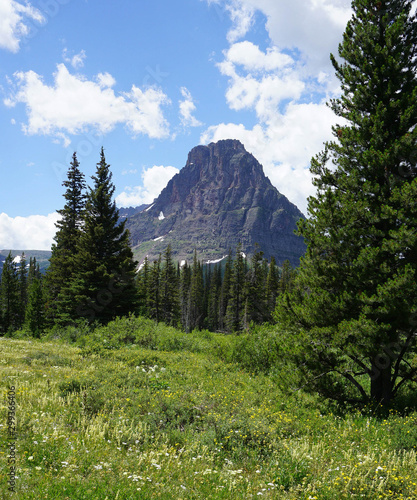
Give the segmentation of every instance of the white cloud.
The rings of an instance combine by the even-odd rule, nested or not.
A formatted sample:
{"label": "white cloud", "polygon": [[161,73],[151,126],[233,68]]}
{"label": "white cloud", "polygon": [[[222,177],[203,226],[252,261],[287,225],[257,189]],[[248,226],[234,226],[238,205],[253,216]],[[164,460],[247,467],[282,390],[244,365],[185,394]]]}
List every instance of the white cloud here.
{"label": "white cloud", "polygon": [[112,75],[107,72],[105,73],[100,73],[97,75],[97,79],[98,83],[101,88],[106,88],[106,87],[110,88],[116,85],[116,81]]}
{"label": "white cloud", "polygon": [[192,96],[188,89],[184,87],[181,88],[181,93],[184,98],[185,99],[179,102],[180,113],[181,123],[184,127],[197,127],[202,125],[202,123],[196,119],[193,115],[196,109]]}
{"label": "white cloud", "polygon": [[45,250],[50,250],[53,242],[53,238],[56,233],[55,223],[59,220],[60,216],[56,213],[52,213],[46,216],[34,215],[27,217],[17,217],[13,218],[4,213],[0,213],[0,249],[7,249]]}
{"label": "white cloud", "polygon": [[223,75],[229,77],[229,86],[226,93],[226,99],[231,109],[237,110],[250,109],[255,110],[258,117],[261,121],[266,121],[277,113],[280,102],[287,100],[298,100],[305,88],[305,84],[302,80],[295,62],[290,56],[281,53],[275,48],[271,49],[264,53],[256,45],[246,41],[232,45],[224,54],[225,58],[218,66]]}
{"label": "white cloud", "polygon": [[[340,94],[340,88],[329,61],[330,52],[336,53],[345,26],[351,15],[350,0],[295,0],[291,2],[278,2],[274,0],[224,0],[234,25],[227,38],[231,45],[223,53],[224,58],[218,65],[221,74],[228,78],[228,85],[225,96],[229,107],[236,111],[248,110],[255,112],[257,123],[251,129],[240,123],[222,123],[209,127],[201,136],[202,143],[228,138],[240,139],[248,150],[263,164],[265,172],[275,186],[306,214],[307,197],[315,193],[309,170],[311,158],[323,149],[323,143],[332,138],[331,128],[338,120],[324,102]],[[237,41],[245,36],[253,23],[256,12],[261,12],[267,21],[265,26],[270,38],[270,46],[264,51],[248,40]]]}
{"label": "white cloud", "polygon": [[233,25],[232,29],[228,32],[227,38],[230,43],[233,43],[245,36],[250,29],[253,23],[254,14],[255,10],[252,6],[248,4],[246,5],[237,1],[233,0],[226,8],[230,15]]}
{"label": "white cloud", "polygon": [[133,187],[125,187],[125,190],[119,195],[116,198],[117,205],[122,207],[135,206],[151,203],[161,192],[173,176],[179,172],[177,168],[170,166],[153,166],[143,171],[142,176],[142,185]]}
{"label": "white cloud", "polygon": [[323,149],[323,141],[329,139],[331,134],[331,127],[334,122],[334,117],[331,111],[324,103],[316,104],[299,104],[293,103],[288,106],[286,114],[281,116],[277,115],[275,119],[263,125],[257,124],[251,129],[247,129],[243,124],[221,124],[208,128],[201,137],[201,142],[205,144],[228,138],[239,139],[263,166],[265,173],[270,179],[273,185],[292,202],[296,204],[301,211],[306,214],[307,202],[307,197],[315,193],[315,189],[312,184],[309,169],[310,160],[316,154]]}
{"label": "white cloud", "polygon": [[28,3],[22,3],[15,0],[0,0],[0,48],[8,50],[14,53],[18,52],[20,48],[20,44],[22,39],[29,34],[30,30],[28,23],[29,20],[33,20],[39,23],[45,22],[45,18],[39,10],[33,7]]}
{"label": "white cloud", "polygon": [[[297,49],[310,67],[316,69],[329,67],[329,52],[335,53],[347,22],[351,16],[351,0],[296,0],[288,1],[266,0],[230,0],[229,4],[231,9],[246,11],[261,11],[267,19],[266,28],[273,44],[281,49]],[[241,24],[235,20],[235,26],[232,31]]]}
{"label": "white cloud", "polygon": [[70,64],[75,69],[79,69],[83,67],[84,65],[84,61],[86,58],[86,54],[84,50],[81,50],[79,53],[69,57],[68,50],[64,49],[63,53],[63,57],[64,61]]}
{"label": "white cloud", "polygon": [[102,133],[110,132],[117,124],[124,124],[133,135],[144,134],[152,138],[164,138],[169,136],[169,125],[163,115],[162,106],[170,103],[168,98],[159,88],[149,87],[143,90],[133,85],[130,91],[118,94],[111,88],[115,83],[114,77],[107,73],[97,75],[97,82],[70,73],[64,64],[58,64],[53,85],[49,86],[44,83],[42,77],[33,71],[14,73],[18,91],[3,102],[11,108],[19,103],[25,104],[29,123],[23,125],[24,132],[30,135],[39,134],[50,135],[62,140],[67,146],[70,141],[67,134],[85,133],[90,127]]}
{"label": "white cloud", "polygon": [[267,71],[278,70],[294,63],[293,59],[289,55],[281,53],[277,47],[272,47],[267,49],[266,53],[262,52],[256,45],[248,41],[242,41],[231,46],[226,53],[226,60],[235,65],[240,65],[248,71]]}
{"label": "white cloud", "polygon": [[122,171],[122,175],[128,175],[135,174],[137,173],[137,169],[133,169],[127,170],[127,169]]}

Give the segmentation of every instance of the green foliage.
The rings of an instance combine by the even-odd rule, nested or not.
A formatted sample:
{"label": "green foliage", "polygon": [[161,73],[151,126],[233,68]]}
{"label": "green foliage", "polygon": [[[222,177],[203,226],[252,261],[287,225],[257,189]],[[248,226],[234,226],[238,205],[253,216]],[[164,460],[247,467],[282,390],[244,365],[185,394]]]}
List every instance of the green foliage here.
{"label": "green foliage", "polygon": [[[417,376],[417,367],[412,354],[415,350],[415,313],[417,309],[417,204],[417,186],[415,154],[417,150],[417,20],[410,12],[412,6],[409,0],[382,1],[354,0],[352,4],[354,14],[347,26],[339,49],[340,63],[332,56],[333,65],[342,86],[343,96],[330,102],[332,110],[345,121],[333,129],[335,140],[326,144],[324,152],[313,158],[311,168],[318,193],[309,199],[309,218],[300,222],[299,232],[306,240],[308,247],[291,294],[279,296],[277,317],[281,322],[303,329],[295,334],[296,358],[303,359],[304,375],[310,379],[312,388],[330,396],[389,404],[403,384]],[[343,390],[348,382],[352,388]]]}
{"label": "green foliage", "polygon": [[56,224],[57,232],[54,238],[55,242],[52,247],[52,253],[49,267],[46,274],[46,287],[48,295],[47,310],[47,316],[50,322],[68,323],[75,315],[74,292],[72,288],[77,263],[78,243],[81,233],[82,220],[85,207],[85,184],[84,175],[80,170],[76,154],[74,152],[67,175],[67,179],[62,183],[66,190],[63,196],[66,202],[64,208],[58,211],[61,218]]}
{"label": "green foliage", "polygon": [[233,360],[250,372],[257,373],[263,373],[268,374],[279,365],[282,357],[281,342],[281,333],[269,325],[253,326],[247,333],[240,335],[236,341],[233,352]]}
{"label": "green foliage", "polygon": [[[229,355],[236,339],[233,335],[221,336],[205,331],[186,334],[142,318],[129,317],[111,322],[106,327],[99,325],[91,333],[107,340],[112,336],[141,335],[153,323],[156,343],[161,345],[168,337],[186,335],[199,345],[200,352],[152,350],[128,343],[119,342],[119,348],[107,349],[106,356],[81,356],[79,347],[61,341],[27,341],[3,339],[0,369],[0,390],[6,394],[11,370],[19,374],[15,379],[19,424],[17,455],[19,470],[16,486],[17,496],[33,500],[40,498],[146,498],[187,499],[200,498],[227,500],[263,497],[280,500],[354,498],[413,498],[417,495],[416,414],[412,409],[406,414],[390,411],[383,417],[375,416],[371,408],[344,411],[335,416],[328,404],[302,390],[284,393],[275,381],[277,374],[265,375],[261,370],[256,374],[226,360],[224,354],[216,355],[214,348],[221,338]],[[279,335],[274,327],[257,329],[258,340]],[[8,498],[7,481],[0,482],[0,497]],[[7,454],[0,454],[1,470],[7,467]],[[0,419],[6,419],[7,406],[0,407]],[[243,335],[237,338],[239,345],[243,340]]]}
{"label": "green foliage", "polygon": [[97,165],[96,175],[92,177],[94,181],[94,187],[89,189],[86,202],[81,233],[77,248],[77,256],[74,276],[72,280],[72,289],[76,306],[76,314],[91,321],[98,321],[104,323],[118,316],[124,315],[134,311],[137,306],[137,292],[135,282],[135,269],[136,265],[129,243],[129,234],[125,227],[125,221],[120,221],[115,203],[112,199],[115,188],[111,181],[112,176],[102,147],[100,161]]}
{"label": "green foliage", "polygon": [[45,302],[43,288],[41,278],[36,277],[31,280],[28,292],[28,303],[26,309],[25,324],[34,337],[38,337],[39,338],[44,329],[46,324],[45,315]]}

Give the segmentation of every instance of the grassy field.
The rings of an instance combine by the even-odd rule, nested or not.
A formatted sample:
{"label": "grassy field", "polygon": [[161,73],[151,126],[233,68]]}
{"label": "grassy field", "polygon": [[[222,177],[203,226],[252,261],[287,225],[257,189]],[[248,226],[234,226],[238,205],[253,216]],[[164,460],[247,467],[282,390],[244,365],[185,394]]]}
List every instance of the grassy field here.
{"label": "grassy field", "polygon": [[[1,449],[0,497],[24,499],[229,499],[377,499],[382,498],[417,499],[417,412],[392,412],[384,417],[377,417],[368,409],[340,411],[317,396],[291,390],[288,378],[277,370],[251,371],[238,352],[244,340],[204,332],[188,334],[141,319],[130,318],[113,323],[90,334],[84,329],[55,330],[45,340],[0,338],[0,379],[2,394],[0,416]],[[7,390],[12,385],[16,386],[16,413],[18,428],[16,451],[17,473],[15,492],[9,492],[7,482]]]}

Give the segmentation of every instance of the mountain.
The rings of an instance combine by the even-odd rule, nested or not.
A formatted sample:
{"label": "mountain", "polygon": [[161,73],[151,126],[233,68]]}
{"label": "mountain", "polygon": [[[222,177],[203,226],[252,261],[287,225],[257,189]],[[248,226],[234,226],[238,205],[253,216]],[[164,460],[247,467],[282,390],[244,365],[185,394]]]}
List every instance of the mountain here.
{"label": "mountain", "polygon": [[39,265],[41,273],[44,273],[49,265],[49,259],[51,256],[51,251],[44,251],[24,250],[0,250],[0,273],[2,272],[3,264],[10,251],[16,263],[19,263],[22,253],[24,253],[28,266],[29,264],[30,257],[36,258],[36,261]]}
{"label": "mountain", "polygon": [[253,254],[257,242],[267,258],[274,256],[280,265],[286,259],[296,266],[305,251],[304,240],[294,234],[297,220],[304,217],[300,210],[274,187],[264,173],[262,167],[252,154],[248,153],[239,140],[224,140],[204,146],[197,146],[190,151],[185,167],[173,177],[152,204],[127,220],[127,227],[130,231],[135,257],[141,262],[147,254],[149,259],[155,259],[170,243],[176,260],[191,260],[195,248],[200,259],[214,261],[221,259],[227,254],[230,247],[234,251],[240,241],[244,254]]}
{"label": "mountain", "polygon": [[135,207],[124,207],[118,208],[119,212],[119,218],[123,220],[124,219],[130,217],[131,217],[137,213],[141,212],[144,209],[150,205],[143,204],[142,205]]}

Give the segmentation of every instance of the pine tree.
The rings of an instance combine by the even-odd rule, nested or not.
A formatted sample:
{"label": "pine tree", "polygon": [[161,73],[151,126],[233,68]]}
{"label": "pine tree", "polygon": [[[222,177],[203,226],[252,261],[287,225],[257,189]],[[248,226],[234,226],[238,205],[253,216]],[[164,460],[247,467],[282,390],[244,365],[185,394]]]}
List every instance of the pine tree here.
{"label": "pine tree", "polygon": [[263,256],[263,252],[257,247],[251,259],[251,267],[246,276],[246,288],[245,309],[243,325],[244,329],[247,330],[251,322],[260,324],[267,319],[267,306],[265,298],[265,288],[266,276],[264,275]]}
{"label": "pine tree", "polygon": [[3,264],[0,293],[2,310],[1,312],[3,332],[9,332],[15,330],[19,327],[20,301],[19,284],[17,266],[10,251]]}
{"label": "pine tree", "polygon": [[230,247],[225,265],[225,269],[222,283],[221,292],[219,300],[219,313],[218,318],[219,324],[219,328],[221,331],[225,331],[227,327],[226,322],[226,316],[228,304],[230,299],[231,279],[233,263],[232,251]]}
{"label": "pine tree", "polygon": [[270,260],[266,283],[266,298],[268,313],[268,321],[272,320],[272,313],[275,309],[277,297],[279,292],[279,273],[275,258],[272,256]]}
{"label": "pine tree", "polygon": [[236,255],[233,265],[230,281],[230,295],[227,306],[225,323],[229,332],[237,332],[242,331],[243,327],[246,298],[246,279],[247,265],[245,261],[245,258],[241,250],[241,245],[239,244],[237,248]]}
{"label": "pine tree", "polygon": [[100,161],[97,165],[96,175],[92,177],[94,183],[93,188],[89,188],[82,223],[81,237],[77,246],[75,273],[72,283],[72,289],[76,296],[77,307],[76,312],[79,316],[105,323],[119,316],[124,316],[136,310],[137,304],[137,291],[135,283],[135,274],[136,264],[129,243],[129,233],[125,226],[125,221],[120,222],[118,212],[113,197],[115,188],[111,181],[112,175],[102,147],[100,157]]}
{"label": "pine tree", "polygon": [[24,253],[22,253],[19,263],[18,270],[18,286],[19,302],[18,309],[19,307],[17,322],[17,326],[19,329],[23,326],[25,319],[25,313],[28,300],[27,268],[27,264]]}
{"label": "pine tree", "polygon": [[290,263],[288,259],[283,262],[278,284],[279,293],[291,292],[293,285],[295,277],[295,272]]}
{"label": "pine tree", "polygon": [[149,294],[150,272],[150,267],[147,255],[137,275],[136,281],[137,285],[138,295],[138,314],[142,316],[149,317]]}
{"label": "pine tree", "polygon": [[32,280],[28,292],[28,304],[26,310],[25,324],[30,331],[35,337],[39,338],[45,326],[45,304],[41,276],[35,276]]}
{"label": "pine tree", "polygon": [[161,321],[161,256],[160,254],[157,261],[155,260],[150,271],[149,281],[148,298],[148,305],[149,317],[153,319],[157,322]]}
{"label": "pine tree", "polygon": [[172,252],[171,247],[169,244],[164,253],[163,265],[161,275],[161,321],[174,326],[178,325],[178,322],[180,318],[179,293],[179,286],[176,268],[172,259]]}
{"label": "pine tree", "polygon": [[188,298],[188,312],[186,321],[185,330],[189,332],[195,329],[200,329],[203,327],[204,319],[204,309],[203,305],[204,287],[203,272],[201,263],[197,258],[197,252],[195,249],[193,260],[192,272],[191,275],[190,290]]}
{"label": "pine tree", "polygon": [[208,301],[207,322],[207,328],[211,331],[217,331],[219,327],[219,302],[220,298],[222,281],[221,276],[221,268],[216,264],[214,267],[211,279],[209,286]]}
{"label": "pine tree", "polygon": [[[300,357],[314,388],[329,396],[348,399],[369,400],[387,405],[407,381],[415,379],[417,370],[409,360],[415,349],[417,298],[417,181],[416,177],[417,123],[417,19],[410,13],[413,3],[409,0],[353,0],[353,12],[338,50],[342,63],[331,57],[337,76],[341,82],[342,97],[331,101],[331,108],[344,122],[333,129],[335,140],[326,144],[324,151],[313,159],[311,167],[318,193],[308,201],[309,218],[300,224],[299,231],[309,246],[302,262],[293,297],[279,308],[277,317],[302,326],[299,338]],[[346,384],[339,384],[341,376]]]}
{"label": "pine tree", "polygon": [[189,317],[189,298],[191,286],[191,280],[192,270],[186,261],[181,269],[180,282],[180,292],[181,320],[182,327],[187,331],[187,324]]}
{"label": "pine tree", "polygon": [[48,297],[47,312],[50,321],[65,323],[72,321],[76,315],[75,310],[76,306],[72,282],[77,263],[78,244],[81,234],[82,221],[85,202],[85,182],[83,173],[80,171],[76,153],[74,152],[67,175],[67,179],[62,183],[66,190],[64,197],[66,201],[64,208],[58,211],[61,218],[56,224],[57,232],[54,238],[55,242],[52,247],[52,253],[46,277],[46,285]]}

